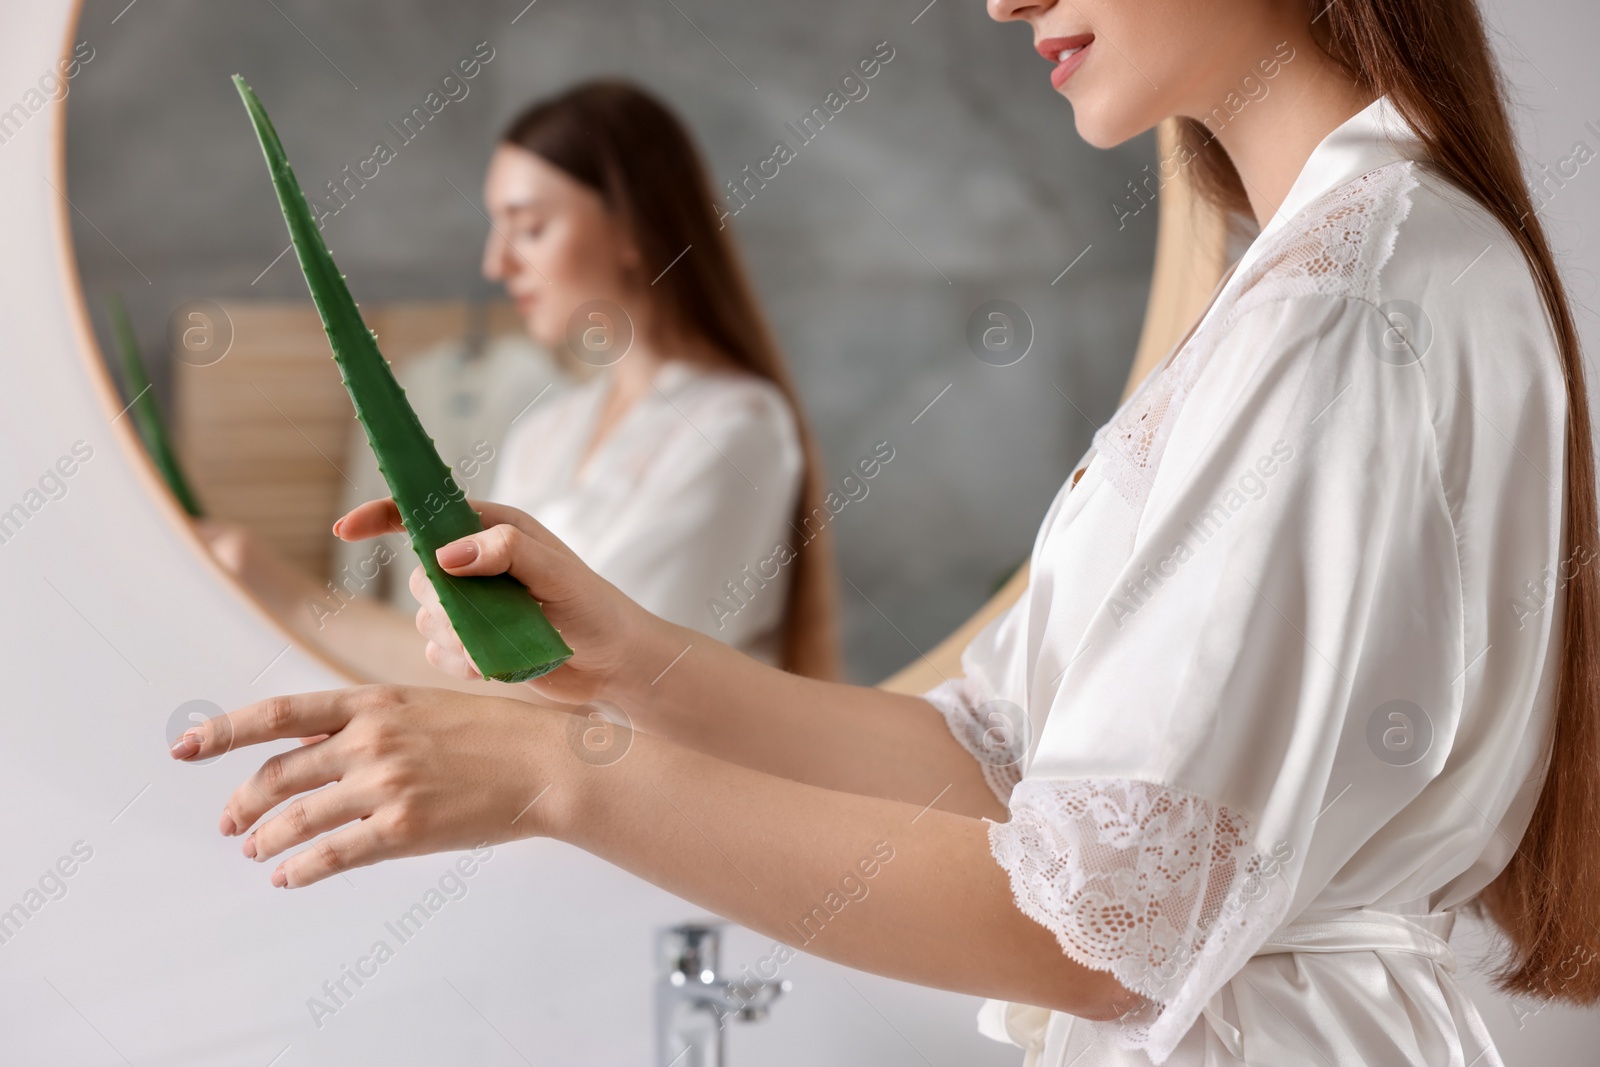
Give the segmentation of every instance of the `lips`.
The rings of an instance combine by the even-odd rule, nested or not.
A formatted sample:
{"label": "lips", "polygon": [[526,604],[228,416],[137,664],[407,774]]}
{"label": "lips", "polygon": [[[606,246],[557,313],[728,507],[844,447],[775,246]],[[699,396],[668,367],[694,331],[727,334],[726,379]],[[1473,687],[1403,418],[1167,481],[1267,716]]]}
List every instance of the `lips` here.
{"label": "lips", "polygon": [[1067,37],[1048,38],[1037,42],[1036,49],[1043,57],[1057,64],[1051,75],[1052,86],[1058,89],[1084,62],[1090,47],[1095,38],[1091,32]]}

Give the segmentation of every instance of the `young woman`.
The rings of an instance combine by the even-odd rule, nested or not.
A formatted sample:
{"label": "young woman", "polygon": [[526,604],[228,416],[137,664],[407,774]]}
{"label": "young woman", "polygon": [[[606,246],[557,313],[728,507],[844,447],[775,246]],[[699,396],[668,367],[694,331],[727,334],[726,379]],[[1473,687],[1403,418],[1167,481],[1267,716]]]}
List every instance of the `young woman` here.
{"label": "young woman", "polygon": [[[653,614],[710,635],[767,663],[813,677],[837,676],[831,535],[823,523],[820,466],[786,366],[761,316],[729,235],[720,228],[709,183],[693,143],[678,119],[654,97],[626,82],[597,80],[528,107],[507,126],[491,158],[483,192],[490,220],[482,268],[516,303],[531,336],[548,349],[564,346],[597,370],[579,386],[548,398],[534,397],[499,448],[491,495],[539,518],[596,571]],[[359,597],[326,621],[305,606],[326,601],[328,591],[234,526],[206,523],[202,527],[217,554],[299,633],[373,681],[438,681],[419,654],[413,618]]]}
{"label": "young woman", "polygon": [[[1027,1047],[1030,1064],[1484,1065],[1502,1062],[1456,978],[1447,936],[1459,909],[1483,908],[1507,935],[1506,990],[1588,1004],[1600,997],[1600,854],[1590,842],[1599,811],[1595,483],[1581,363],[1569,308],[1521,175],[1482,23],[1471,0],[990,1],[995,18],[1026,22],[1088,142],[1114,146],[1173,114],[1185,120],[1184,165],[1216,199],[1262,226],[1194,330],[1103,428],[1042,522],[1023,599],[965,648],[963,672],[919,698],[797,678],[651,616],[595,575],[545,527],[511,508],[482,504],[490,529],[439,551],[453,574],[511,573],[529,587],[578,652],[532,688],[548,703],[615,700],[641,729],[622,760],[596,767],[563,742],[563,715],[438,690],[380,687],[279,697],[221,716],[178,744],[177,757],[281,738],[331,737],[273,758],[229,799],[220,828],[274,867],[274,884],[298,887],[387,858],[536,835],[558,836],[779,941],[856,967],[992,998],[979,1018],[985,1032]],[[463,658],[446,619],[431,610],[419,621],[437,663],[461,671]],[[374,500],[342,520],[348,539],[394,528],[393,504]],[[870,896],[835,909],[837,879],[854,870],[874,879]]]}

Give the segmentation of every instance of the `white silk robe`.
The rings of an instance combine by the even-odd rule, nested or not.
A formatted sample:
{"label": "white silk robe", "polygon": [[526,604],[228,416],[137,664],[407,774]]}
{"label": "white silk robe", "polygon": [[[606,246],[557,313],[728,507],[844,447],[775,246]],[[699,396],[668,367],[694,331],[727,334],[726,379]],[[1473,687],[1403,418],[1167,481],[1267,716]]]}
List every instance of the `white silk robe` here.
{"label": "white silk robe", "polygon": [[661,365],[651,389],[630,407],[580,469],[579,458],[592,438],[610,380],[606,371],[554,398],[539,401],[515,422],[503,443],[489,499],[524,510],[546,526],[594,570],[648,610],[672,622],[696,629],[772,665],[780,661],[783,619],[792,570],[792,557],[775,549],[799,543],[792,523],[804,473],[804,458],[795,419],[779,388],[751,374],[705,368],[673,359]]}
{"label": "white silk robe", "polygon": [[1566,392],[1555,342],[1529,271],[1510,235],[1479,205],[1429,168],[1415,136],[1384,97],[1333,131],[1312,153],[1278,212],[1224,281],[1200,324],[1102,428],[1038,530],[1026,593],[964,649],[963,673],[927,693],[1011,811],[989,834],[1020,910],[1052,931],[1066,954],[1144,995],[1145,1007],[1109,1024],[991,1000],[978,1017],[985,1034],[1026,1047],[1028,1067],[1159,1064],[1181,1067],[1410,1065],[1492,1067],[1502,1062],[1457,978],[1448,938],[1455,911],[1496,877],[1525,829],[1545,775],[1564,583],[1585,560],[1566,559],[1563,538]]}

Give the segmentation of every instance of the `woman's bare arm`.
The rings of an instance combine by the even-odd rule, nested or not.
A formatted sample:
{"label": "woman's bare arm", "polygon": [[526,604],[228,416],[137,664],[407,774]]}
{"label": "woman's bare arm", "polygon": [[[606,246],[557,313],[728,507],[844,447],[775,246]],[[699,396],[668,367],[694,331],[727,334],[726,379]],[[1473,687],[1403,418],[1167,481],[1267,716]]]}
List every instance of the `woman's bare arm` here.
{"label": "woman's bare arm", "polygon": [[[989,853],[986,821],[930,806],[938,790],[908,802],[835,791],[733,765],[653,737],[636,735],[626,756],[610,767],[568,758],[551,770],[550,833],[684,898],[786,945],[857,968],[914,983],[1050,1008],[1089,1018],[1110,1019],[1143,1003],[1110,976],[1070,960],[1048,929],[1025,916],[1014,903],[1007,875]],[[913,762],[901,752],[882,751],[881,762]]]}
{"label": "woman's bare arm", "polygon": [[[524,512],[501,505],[473,500],[487,529],[454,543],[472,547],[474,557],[459,563],[440,557],[444,570],[462,576],[508,573],[528,587],[577,654],[566,665],[521,687],[524,699],[568,710],[598,698],[623,708],[633,726],[727,762],[830,789],[921,804],[936,796],[938,807],[975,816],[1004,817],[1005,811],[984,779],[981,765],[955,741],[938,710],[920,697],[805,678],[770,667],[699,632],[667,622],[647,612],[593,573],[573,552]],[[411,589],[423,606],[417,623],[428,639],[427,660],[456,678],[479,678],[430,585],[413,577]],[[348,513],[335,528],[342,538],[356,541],[403,529],[396,506],[388,499],[371,501]]]}
{"label": "woman's bare arm", "polygon": [[819,681],[773,668],[699,633],[652,617],[637,635],[629,663],[610,696],[640,728],[710,756],[773,775],[829,789],[923,805],[935,801],[944,810],[1003,820],[1007,812],[986,782],[976,759],[955,741],[939,712],[923,698],[866,687]]}
{"label": "woman's bare arm", "polygon": [[541,836],[567,841],[697,904],[771,937],[776,944],[903,980],[1105,1019],[1143,1003],[1110,976],[1072,961],[1049,931],[1016,907],[1007,874],[990,853],[984,820],[939,810],[927,796],[910,803],[821,788],[732,764],[651,735],[621,733],[622,756],[597,763],[572,742],[571,717],[505,699],[485,699],[439,689],[375,686],[269,698],[200,725],[173,747],[174,758],[195,759],[286,738],[326,738],[272,756],[231,794],[219,828],[226,835],[244,834],[243,855],[274,864],[273,882],[296,889],[383,860]]}

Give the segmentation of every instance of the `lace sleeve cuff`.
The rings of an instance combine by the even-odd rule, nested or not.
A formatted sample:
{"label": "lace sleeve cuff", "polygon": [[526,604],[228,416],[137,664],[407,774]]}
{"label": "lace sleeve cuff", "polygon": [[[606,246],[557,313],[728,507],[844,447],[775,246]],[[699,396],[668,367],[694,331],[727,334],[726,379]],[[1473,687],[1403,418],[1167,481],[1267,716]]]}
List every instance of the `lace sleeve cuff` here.
{"label": "lace sleeve cuff", "polygon": [[1011,792],[1011,820],[989,825],[991,854],[1007,873],[1019,910],[1051,931],[1068,957],[1085,966],[1112,974],[1123,986],[1145,998],[1144,1007],[1100,1027],[1121,1047],[1145,1051],[1157,1065],[1168,1057],[1210,999],[1283,922],[1292,892],[1282,867],[1294,856],[1287,844],[1264,854],[1254,846],[1247,818],[1219,804],[1150,782],[1110,779],[1027,779]]}
{"label": "lace sleeve cuff", "polygon": [[1013,789],[1021,779],[1021,762],[1027,751],[1027,719],[1021,708],[1009,701],[984,698],[968,677],[951,678],[921,695],[942,714],[953,737],[979,762],[985,781],[1003,804],[1008,804]]}

